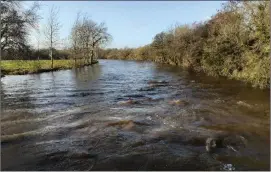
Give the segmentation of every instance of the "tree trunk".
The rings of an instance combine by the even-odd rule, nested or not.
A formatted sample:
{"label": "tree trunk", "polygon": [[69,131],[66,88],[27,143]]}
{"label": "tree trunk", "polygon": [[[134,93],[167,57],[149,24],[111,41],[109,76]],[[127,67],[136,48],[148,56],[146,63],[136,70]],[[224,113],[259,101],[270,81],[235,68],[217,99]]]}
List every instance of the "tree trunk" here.
{"label": "tree trunk", "polygon": [[87,66],[90,62],[91,54],[91,49],[89,53],[88,51],[87,64]]}
{"label": "tree trunk", "polygon": [[94,49],[92,49],[91,53],[90,64],[92,64],[94,55]]}
{"label": "tree trunk", "polygon": [[88,56],[88,50],[89,49],[85,48],[84,57],[84,64],[83,65],[87,64],[88,58],[89,54]]}
{"label": "tree trunk", "polygon": [[50,49],[49,57],[50,55],[51,63],[51,67],[53,70],[53,55],[52,46]]}
{"label": "tree trunk", "polygon": [[37,54],[38,58],[38,62],[40,60],[40,56],[39,47],[38,50]]}
{"label": "tree trunk", "polygon": [[91,59],[90,65],[91,64],[93,63],[94,55],[95,44],[93,42],[92,46]]}

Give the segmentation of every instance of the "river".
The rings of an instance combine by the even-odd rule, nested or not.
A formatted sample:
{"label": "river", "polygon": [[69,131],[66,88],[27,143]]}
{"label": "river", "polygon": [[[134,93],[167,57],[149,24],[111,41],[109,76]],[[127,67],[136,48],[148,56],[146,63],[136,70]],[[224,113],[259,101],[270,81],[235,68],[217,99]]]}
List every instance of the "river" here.
{"label": "river", "polygon": [[[270,126],[269,117],[270,109],[269,90],[253,89],[238,81],[224,79],[207,76],[201,73],[193,73],[177,67],[146,62],[111,60],[100,60],[98,64],[82,68],[76,69],[26,75],[12,75],[1,78],[1,94],[2,98],[1,119],[1,164],[2,170],[125,170],[270,170]],[[217,139],[215,148],[210,152],[206,151],[205,143],[208,138],[213,138]]]}

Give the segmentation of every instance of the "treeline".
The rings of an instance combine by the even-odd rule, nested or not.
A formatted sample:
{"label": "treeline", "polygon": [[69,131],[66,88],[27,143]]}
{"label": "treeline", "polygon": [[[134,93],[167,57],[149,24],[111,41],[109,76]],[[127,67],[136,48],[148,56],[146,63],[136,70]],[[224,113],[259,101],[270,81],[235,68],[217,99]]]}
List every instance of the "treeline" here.
{"label": "treeline", "polygon": [[270,32],[269,34],[270,26],[270,1],[231,1],[224,4],[220,10],[206,22],[195,23],[191,25],[187,25],[177,26],[169,30],[157,34],[154,38],[152,43],[148,45],[134,49],[127,48],[121,49],[109,49],[103,50],[100,57],[108,59],[123,59],[146,60],[182,66],[197,71],[203,71],[210,75],[217,76],[225,76],[229,78],[241,80],[250,83],[255,87],[265,88],[270,87]]}
{"label": "treeline", "polygon": [[[50,58],[48,55],[50,51],[47,47],[45,50],[45,48],[37,50],[36,49],[32,49],[28,48],[30,49],[26,49],[18,51],[6,52],[2,52],[1,56],[1,60],[50,60]],[[61,50],[53,49],[54,59],[56,60],[63,59],[73,59],[71,50],[67,49]]]}
{"label": "treeline", "polygon": [[[54,68],[53,61],[55,59],[74,59],[76,65],[77,60],[84,61],[84,64],[91,64],[95,62],[97,58],[97,53],[101,46],[105,44],[111,40],[111,35],[107,32],[107,28],[104,23],[98,23],[88,18],[88,16],[78,14],[70,33],[69,38],[69,43],[65,44],[66,49],[57,49],[57,45],[60,43],[59,34],[61,31],[61,23],[58,18],[59,8],[54,6],[50,8],[45,28],[41,30],[37,27],[40,17],[37,12],[40,8],[40,4],[38,2],[34,2],[32,6],[28,9],[24,9],[20,1],[9,1],[1,1],[1,59],[4,60],[51,60],[51,68]],[[29,45],[28,38],[30,30],[33,29],[38,33],[37,48],[34,48]],[[46,48],[40,49],[39,47],[41,34],[44,38],[43,43],[47,45]]]}

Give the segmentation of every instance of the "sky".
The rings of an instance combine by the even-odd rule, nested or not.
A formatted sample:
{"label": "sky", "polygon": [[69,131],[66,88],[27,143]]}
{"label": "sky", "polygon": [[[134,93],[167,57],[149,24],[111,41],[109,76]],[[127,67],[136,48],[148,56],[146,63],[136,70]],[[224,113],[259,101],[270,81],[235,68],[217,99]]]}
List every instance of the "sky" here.
{"label": "sky", "polygon": [[[196,21],[198,22],[207,20],[221,8],[222,1],[143,1],[41,1],[41,9],[39,10],[39,14],[42,18],[39,22],[41,36],[40,37],[40,47],[46,46],[44,43],[44,37],[42,34],[48,17],[49,9],[53,6],[59,7],[59,15],[58,13],[59,20],[62,26],[59,36],[61,40],[65,40],[67,41],[78,11],[85,13],[94,21],[99,23],[104,22],[108,28],[108,32],[112,35],[113,39],[106,47],[109,48],[121,48],[128,47],[133,48],[149,44],[157,33],[168,30],[172,26],[176,24],[191,24]],[[37,45],[37,31],[33,30],[30,35],[30,42],[35,48]],[[32,2],[28,1],[24,3],[26,9]],[[66,42],[62,41],[62,45]]]}

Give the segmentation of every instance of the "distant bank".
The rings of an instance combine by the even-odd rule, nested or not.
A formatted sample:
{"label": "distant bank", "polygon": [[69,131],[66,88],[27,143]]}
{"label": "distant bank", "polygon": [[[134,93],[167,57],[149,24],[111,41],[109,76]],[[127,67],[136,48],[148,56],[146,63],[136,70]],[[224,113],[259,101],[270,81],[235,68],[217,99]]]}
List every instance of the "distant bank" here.
{"label": "distant bank", "polygon": [[98,63],[98,61],[96,60],[90,63],[83,60],[78,60],[77,59],[76,64],[74,60],[54,60],[54,64],[52,69],[51,66],[51,60],[2,60],[1,63],[1,77],[5,76],[6,75],[18,75],[29,74],[47,72],[51,71],[55,71],[65,69],[69,69],[87,66]]}

